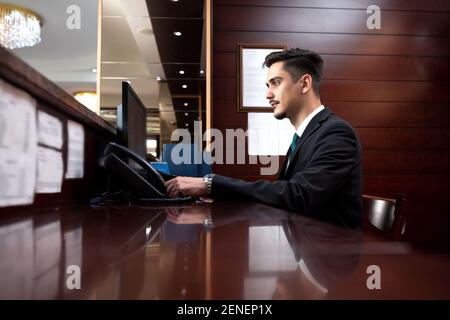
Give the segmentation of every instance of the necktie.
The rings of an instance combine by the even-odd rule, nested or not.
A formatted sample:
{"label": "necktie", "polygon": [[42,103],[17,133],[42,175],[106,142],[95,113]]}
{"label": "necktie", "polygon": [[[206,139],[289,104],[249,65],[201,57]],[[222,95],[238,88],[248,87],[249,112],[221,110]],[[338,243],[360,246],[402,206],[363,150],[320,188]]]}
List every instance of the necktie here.
{"label": "necktie", "polygon": [[294,155],[294,152],[296,148],[297,144],[297,143],[300,138],[297,134],[298,133],[294,133],[294,134],[290,147],[290,152],[288,158],[287,166],[286,167],[286,171]]}

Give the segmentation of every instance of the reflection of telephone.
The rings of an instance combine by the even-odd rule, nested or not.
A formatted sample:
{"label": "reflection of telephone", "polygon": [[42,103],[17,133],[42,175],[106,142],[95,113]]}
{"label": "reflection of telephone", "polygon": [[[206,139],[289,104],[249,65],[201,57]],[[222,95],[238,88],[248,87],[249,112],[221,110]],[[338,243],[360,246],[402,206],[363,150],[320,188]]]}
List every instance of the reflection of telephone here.
{"label": "reflection of telephone", "polygon": [[[100,160],[100,165],[107,170],[110,175],[109,184],[108,188],[109,192],[98,199],[107,200],[120,200],[155,202],[186,202],[194,200],[190,197],[170,198],[165,196],[166,189],[164,178],[142,158],[138,155],[130,150],[122,146],[115,143],[109,143],[105,149],[104,155]],[[111,189],[115,189],[115,192],[111,193]],[[115,195],[115,199],[110,198]]]}

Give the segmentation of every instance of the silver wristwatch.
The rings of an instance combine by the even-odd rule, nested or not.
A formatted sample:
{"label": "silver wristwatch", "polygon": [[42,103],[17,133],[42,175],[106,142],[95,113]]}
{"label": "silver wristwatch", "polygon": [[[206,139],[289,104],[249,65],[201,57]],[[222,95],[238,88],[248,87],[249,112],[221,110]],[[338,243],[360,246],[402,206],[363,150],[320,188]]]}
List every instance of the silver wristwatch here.
{"label": "silver wristwatch", "polygon": [[212,182],[214,177],[214,174],[208,174],[204,176],[204,180],[206,189],[206,193],[207,195],[211,195]]}

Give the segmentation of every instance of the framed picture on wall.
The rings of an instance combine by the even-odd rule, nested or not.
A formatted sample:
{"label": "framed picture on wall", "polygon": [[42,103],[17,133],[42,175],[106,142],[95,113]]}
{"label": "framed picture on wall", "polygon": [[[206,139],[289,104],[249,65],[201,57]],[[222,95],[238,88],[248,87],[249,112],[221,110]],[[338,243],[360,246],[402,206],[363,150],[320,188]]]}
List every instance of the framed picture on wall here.
{"label": "framed picture on wall", "polygon": [[266,79],[267,67],[262,66],[265,58],[270,52],[287,50],[287,45],[269,44],[242,44],[238,44],[237,70],[238,88],[237,90],[238,112],[271,112],[272,110],[270,105],[266,97]]}

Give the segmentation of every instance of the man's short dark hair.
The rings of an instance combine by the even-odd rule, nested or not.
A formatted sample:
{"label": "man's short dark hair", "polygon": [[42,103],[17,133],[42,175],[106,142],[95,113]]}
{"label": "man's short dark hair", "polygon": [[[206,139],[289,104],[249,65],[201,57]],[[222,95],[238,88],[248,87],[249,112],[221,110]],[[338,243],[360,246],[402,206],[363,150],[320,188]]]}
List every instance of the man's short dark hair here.
{"label": "man's short dark hair", "polygon": [[265,60],[263,65],[268,67],[277,62],[284,61],[283,67],[291,76],[293,81],[296,82],[305,74],[309,74],[313,80],[313,87],[316,94],[319,95],[319,90],[322,77],[323,64],[323,60],[319,54],[305,49],[294,48],[289,50],[273,52],[266,56]]}

